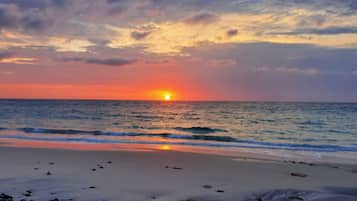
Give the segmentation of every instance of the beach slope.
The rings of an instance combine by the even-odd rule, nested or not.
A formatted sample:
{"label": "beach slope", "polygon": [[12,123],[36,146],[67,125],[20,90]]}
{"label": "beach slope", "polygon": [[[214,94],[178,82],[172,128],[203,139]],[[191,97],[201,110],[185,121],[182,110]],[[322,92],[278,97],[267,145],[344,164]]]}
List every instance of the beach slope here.
{"label": "beach slope", "polygon": [[355,166],[351,165],[327,164],[314,164],[295,161],[283,161],[253,160],[242,157],[234,157],[160,150],[138,151],[82,151],[51,149],[19,148],[1,147],[0,152],[0,200],[72,200],[95,201],[101,200],[112,201],[143,201],[147,200],[168,201],[232,201],[289,200],[340,201],[355,201],[357,197],[357,175]]}

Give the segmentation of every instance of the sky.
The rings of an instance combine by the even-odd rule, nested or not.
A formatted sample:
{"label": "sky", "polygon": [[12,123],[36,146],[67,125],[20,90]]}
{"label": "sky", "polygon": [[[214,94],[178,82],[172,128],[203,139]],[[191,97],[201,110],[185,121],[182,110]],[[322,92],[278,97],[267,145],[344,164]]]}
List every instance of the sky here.
{"label": "sky", "polygon": [[0,0],[0,98],[96,99],[133,99],[137,100],[160,99],[169,93],[174,100],[227,100],[250,101],[298,101],[357,102],[357,0],[176,0]]}

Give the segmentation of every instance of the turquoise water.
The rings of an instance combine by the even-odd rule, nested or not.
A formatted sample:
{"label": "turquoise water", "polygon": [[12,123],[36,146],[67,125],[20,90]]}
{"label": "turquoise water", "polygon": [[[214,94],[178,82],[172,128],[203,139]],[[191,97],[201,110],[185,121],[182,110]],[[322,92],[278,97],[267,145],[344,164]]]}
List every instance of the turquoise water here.
{"label": "turquoise water", "polygon": [[293,150],[328,152],[337,152],[344,151],[357,152],[357,104],[347,103],[285,103],[263,102],[159,102],[137,101],[89,101],[35,100],[0,100],[0,139],[13,139],[64,142],[95,143],[117,144],[122,143],[149,144],[171,144],[204,147],[240,147],[247,148]]}

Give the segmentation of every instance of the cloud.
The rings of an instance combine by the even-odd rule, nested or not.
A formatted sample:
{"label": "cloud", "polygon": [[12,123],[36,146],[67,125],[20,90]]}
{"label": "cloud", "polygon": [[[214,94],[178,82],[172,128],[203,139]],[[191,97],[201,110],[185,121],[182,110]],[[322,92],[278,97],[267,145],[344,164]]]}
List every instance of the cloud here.
{"label": "cloud", "polygon": [[11,57],[13,54],[9,52],[0,52],[0,61],[2,59]]}
{"label": "cloud", "polygon": [[95,46],[95,44],[87,40],[77,39],[72,39],[60,37],[52,37],[48,39],[49,40],[42,45],[52,47],[58,52],[86,52],[89,47]]}
{"label": "cloud", "polygon": [[188,24],[207,24],[212,23],[218,20],[219,18],[218,16],[213,14],[207,13],[200,13],[202,14],[195,15],[185,19],[184,22]]}
{"label": "cloud", "polygon": [[115,4],[120,3],[124,3],[128,0],[107,0],[106,2],[109,4]]}
{"label": "cloud", "polygon": [[12,15],[10,11],[10,10],[5,7],[0,7],[0,29],[5,28],[15,28],[17,25],[17,21],[16,16]]}
{"label": "cloud", "polygon": [[[317,14],[309,10],[299,9],[301,10],[293,10],[286,14],[274,13],[240,14],[242,13],[222,13],[218,16],[206,13],[201,14],[182,20],[177,19],[175,20],[167,21],[136,23],[136,27],[128,26],[116,26],[110,25],[106,26],[108,30],[114,32],[109,39],[108,47],[113,48],[141,48],[146,52],[170,55],[188,55],[186,49],[188,48],[201,46],[206,43],[219,44],[236,44],[262,42],[282,44],[309,44],[323,47],[338,48],[353,48],[357,47],[357,34],[350,34],[356,31],[353,29],[342,29],[332,28],[338,25],[342,27],[357,27],[357,17],[350,16],[342,17],[331,17],[322,25],[328,27],[324,29],[316,29],[314,23],[303,29],[301,27],[301,33],[297,34],[296,28],[300,22],[300,18],[304,16],[313,16]],[[150,37],[141,37],[139,41],[132,37],[132,32],[137,31],[139,27],[143,27],[151,25],[156,29],[150,33]],[[238,33],[240,37],[231,37]],[[235,31],[234,27],[239,27],[239,30]],[[351,35],[338,34],[343,32]],[[304,35],[305,32],[311,33]]]}
{"label": "cloud", "polygon": [[27,49],[32,50],[30,51],[44,49],[48,50],[49,49],[53,49],[57,52],[87,52],[89,48],[95,46],[95,43],[85,39],[74,38],[58,37],[50,37],[39,35],[38,37],[36,34],[32,35],[24,34],[18,32],[10,31],[0,31],[0,37],[4,40],[0,40],[0,49],[20,48]]}
{"label": "cloud", "polygon": [[228,37],[232,37],[237,35],[238,34],[238,30],[236,29],[230,29],[229,31],[228,29],[226,33]]}
{"label": "cloud", "polygon": [[296,30],[297,31],[274,33],[277,34],[296,35],[308,34],[323,35],[330,35],[349,34],[356,34],[357,32],[357,27],[339,27],[335,26],[337,27],[330,27],[319,29],[311,28]]}
{"label": "cloud", "polygon": [[66,58],[62,59],[63,61],[68,62],[84,62],[90,64],[95,64],[113,66],[122,66],[131,64],[136,62],[136,60],[120,58],[110,58],[104,59],[90,58],[86,58],[75,57],[71,58]]}
{"label": "cloud", "polygon": [[15,57],[13,53],[7,52],[0,52],[0,63],[4,63],[19,64],[34,64],[37,59],[28,57]]}
{"label": "cloud", "polygon": [[145,38],[152,32],[147,31],[143,32],[134,31],[131,33],[131,37],[137,40],[140,40]]}
{"label": "cloud", "polygon": [[49,17],[46,16],[39,12],[18,12],[17,8],[12,6],[3,6],[1,7],[0,8],[0,29],[22,29],[26,31],[41,31],[47,27],[51,25],[51,21]]}
{"label": "cloud", "polygon": [[68,6],[71,2],[71,0],[51,0],[50,3],[54,6],[58,8],[64,8]]}
{"label": "cloud", "polygon": [[48,18],[44,17],[37,16],[33,15],[27,15],[22,18],[20,22],[21,26],[26,30],[33,31],[40,31],[50,26],[51,25],[51,21]]}
{"label": "cloud", "polygon": [[0,75],[4,75],[7,76],[15,74],[15,72],[9,71],[0,71]]}
{"label": "cloud", "polygon": [[126,0],[107,0],[106,3],[110,6],[109,9],[109,15],[119,15],[124,14],[126,10],[128,10],[127,6],[128,7],[129,5],[127,4],[131,3]]}
{"label": "cloud", "polygon": [[2,0],[1,3],[4,4],[10,4],[15,5],[22,10],[27,10],[32,9],[43,10],[52,7],[59,8],[63,8],[67,6],[72,1],[70,0]]}
{"label": "cloud", "polygon": [[260,67],[255,70],[257,72],[273,72],[284,73],[288,73],[301,74],[311,76],[319,74],[319,72],[317,69],[309,68],[304,68],[304,69],[292,67],[288,68],[289,67],[277,67],[273,68],[269,67]]}

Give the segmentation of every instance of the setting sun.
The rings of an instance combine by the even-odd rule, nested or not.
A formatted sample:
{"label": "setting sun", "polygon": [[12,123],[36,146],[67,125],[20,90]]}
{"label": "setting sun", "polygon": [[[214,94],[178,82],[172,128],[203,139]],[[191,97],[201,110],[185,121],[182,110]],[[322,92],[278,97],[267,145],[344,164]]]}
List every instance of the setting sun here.
{"label": "setting sun", "polygon": [[163,145],[158,148],[161,150],[169,150],[172,148],[168,145]]}
{"label": "setting sun", "polygon": [[172,95],[167,93],[167,94],[164,95],[165,102],[166,101],[170,101],[172,97]]}

